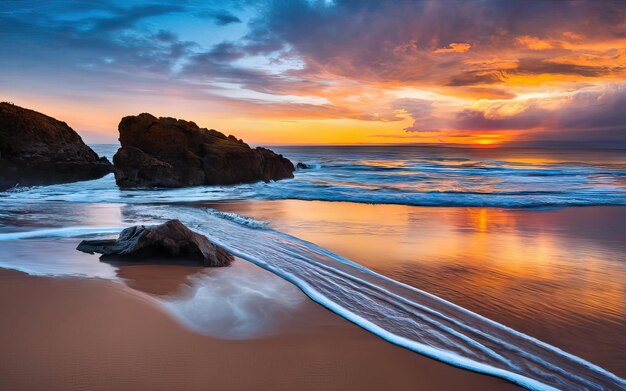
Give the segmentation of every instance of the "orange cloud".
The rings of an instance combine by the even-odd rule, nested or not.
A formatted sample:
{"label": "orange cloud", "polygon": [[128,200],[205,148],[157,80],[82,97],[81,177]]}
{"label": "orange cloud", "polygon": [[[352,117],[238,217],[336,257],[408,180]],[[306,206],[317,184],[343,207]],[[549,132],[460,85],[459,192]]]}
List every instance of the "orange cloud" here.
{"label": "orange cloud", "polygon": [[553,42],[536,37],[528,35],[517,37],[516,42],[521,46],[527,47],[532,50],[542,50],[551,49],[555,47]]}
{"label": "orange cloud", "polygon": [[470,50],[472,46],[468,43],[452,43],[447,46],[448,47],[443,48],[439,48],[434,51],[435,54],[444,53],[461,53],[466,52]]}
{"label": "orange cloud", "polygon": [[[623,7],[616,2],[586,1],[569,2],[567,8],[545,1],[531,7],[524,3],[487,0],[476,3],[454,1],[455,13],[449,14],[450,2],[402,2],[383,0],[376,2],[337,2],[320,7],[316,2],[271,2],[261,7],[249,6],[257,17],[239,25],[240,32],[192,35],[179,9],[167,30],[157,31],[146,15],[129,20],[122,7],[115,12],[116,24],[105,23],[100,29],[86,30],[82,26],[91,26],[102,4],[74,19],[51,12],[44,18],[27,18],[9,7],[0,14],[10,23],[0,23],[0,49],[7,65],[2,73],[7,81],[1,86],[5,97],[70,121],[77,129],[110,134],[114,140],[120,116],[144,111],[194,120],[258,143],[351,143],[404,141],[499,143],[518,136],[513,129],[541,133],[561,123],[563,129],[578,129],[581,121],[564,122],[559,116],[585,114],[586,129],[622,126],[624,118],[608,116],[604,102],[587,100],[582,104],[568,102],[567,97],[616,84],[626,86],[626,39],[623,33]],[[487,136],[492,130],[501,137]],[[418,133],[406,134],[404,128]]]}

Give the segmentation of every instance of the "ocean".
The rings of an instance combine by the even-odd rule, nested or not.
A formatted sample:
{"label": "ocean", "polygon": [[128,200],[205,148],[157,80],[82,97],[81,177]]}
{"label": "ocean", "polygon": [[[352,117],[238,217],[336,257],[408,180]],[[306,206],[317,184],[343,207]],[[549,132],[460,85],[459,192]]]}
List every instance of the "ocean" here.
{"label": "ocean", "polygon": [[[298,171],[295,179],[269,183],[162,190],[158,192],[150,191],[121,191],[112,184],[110,177],[91,182],[89,188],[81,184],[56,186],[30,191],[17,191],[4,196],[23,200],[43,197],[47,200],[117,202],[181,202],[244,199],[259,199],[268,200],[291,199],[430,206],[533,207],[583,206],[588,205],[626,205],[626,150],[593,150],[589,151],[491,148],[477,149],[418,147],[350,147],[338,146],[334,147],[273,147],[275,151],[283,154],[294,162],[303,162],[312,168]],[[94,149],[111,160],[117,145],[95,145]]]}
{"label": "ocean", "polygon": [[[87,255],[67,256],[67,249],[83,237],[107,237],[132,224],[151,224],[175,217],[240,257],[284,278],[323,306],[394,344],[462,368],[501,377],[531,389],[624,389],[624,329],[626,322],[626,152],[614,150],[588,151],[486,148],[473,149],[396,146],[392,147],[273,147],[292,161],[308,164],[309,168],[296,171],[295,178],[278,182],[178,189],[118,190],[112,175],[92,181],[32,188],[17,188],[0,194],[0,265],[38,275],[75,275],[115,279],[114,267]],[[117,145],[94,145],[95,151],[111,158]],[[203,312],[202,301],[197,302],[192,312]]]}

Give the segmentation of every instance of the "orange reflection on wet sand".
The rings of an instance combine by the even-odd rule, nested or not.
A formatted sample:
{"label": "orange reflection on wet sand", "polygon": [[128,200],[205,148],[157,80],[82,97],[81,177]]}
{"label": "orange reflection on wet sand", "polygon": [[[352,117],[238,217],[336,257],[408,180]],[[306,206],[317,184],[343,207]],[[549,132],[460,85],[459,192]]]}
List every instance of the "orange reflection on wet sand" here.
{"label": "orange reflection on wet sand", "polygon": [[568,208],[550,211],[485,208],[441,208],[287,200],[218,204],[218,208],[270,222],[273,227],[324,247],[386,275],[438,295],[465,307],[579,355],[624,375],[626,342],[621,334],[626,327],[626,247],[614,227],[626,220],[626,208],[612,207]]}

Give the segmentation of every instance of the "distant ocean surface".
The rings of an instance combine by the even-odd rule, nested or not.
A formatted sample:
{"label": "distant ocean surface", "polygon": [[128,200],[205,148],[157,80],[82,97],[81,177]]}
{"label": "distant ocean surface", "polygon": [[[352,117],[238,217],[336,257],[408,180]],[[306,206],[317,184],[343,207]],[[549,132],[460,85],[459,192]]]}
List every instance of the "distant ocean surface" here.
{"label": "distant ocean surface", "polygon": [[[20,191],[18,197],[23,198],[43,196],[78,201],[85,195],[91,201],[115,202],[154,201],[198,201],[244,199],[259,199],[266,200],[291,199],[427,206],[535,207],[599,205],[626,205],[626,150],[599,150],[579,151],[552,149],[486,149],[438,148],[409,146],[324,147],[272,147],[295,163],[303,162],[311,168],[298,171],[294,179],[279,182],[164,190],[158,193],[138,191],[120,192],[111,179],[112,175],[90,183],[90,189],[79,183],[69,195],[56,191],[58,187],[52,186],[34,191]],[[98,153],[112,159],[118,145],[101,144],[92,146]]]}
{"label": "distant ocean surface", "polygon": [[[290,281],[318,303],[390,342],[459,367],[508,379],[530,389],[625,389],[626,381],[621,378],[622,342],[619,336],[624,327],[626,266],[622,236],[626,194],[626,151],[604,150],[480,149],[360,146],[356,147],[272,147],[295,163],[302,162],[311,168],[296,171],[295,178],[276,182],[192,188],[119,190],[111,174],[98,180],[0,191],[0,266],[38,275],[76,275],[116,279],[116,268],[73,250],[81,237],[110,237],[129,225],[157,223],[175,217],[238,256]],[[585,350],[589,343],[559,343],[564,340],[572,341],[602,327],[597,356]],[[94,145],[95,151],[111,159],[118,145]],[[594,205],[598,208],[561,208],[569,213],[554,212],[562,207]],[[201,306],[193,310],[202,313],[207,309]],[[528,319],[540,319],[529,327]]]}
{"label": "distant ocean surface", "polygon": [[309,147],[275,148],[290,159],[312,165],[312,170],[299,173],[298,180],[283,186],[274,194],[270,191],[260,193],[263,198],[284,198],[432,206],[475,206],[530,207],[557,205],[589,205],[626,204],[626,151],[580,151],[513,149],[471,149],[393,146],[395,147]]}

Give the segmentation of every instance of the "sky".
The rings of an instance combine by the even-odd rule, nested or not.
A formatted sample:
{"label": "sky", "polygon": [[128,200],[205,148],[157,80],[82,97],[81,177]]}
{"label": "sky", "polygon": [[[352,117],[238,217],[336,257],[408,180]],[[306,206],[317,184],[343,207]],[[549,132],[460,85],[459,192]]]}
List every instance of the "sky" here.
{"label": "sky", "polygon": [[99,1],[1,0],[0,5],[0,99],[40,111],[68,123],[88,142],[115,142],[120,118],[144,112],[195,121],[199,126],[220,130],[256,145],[428,143],[485,146],[510,145],[602,145],[626,147],[626,1],[517,1],[291,0],[287,1],[107,0]]}

